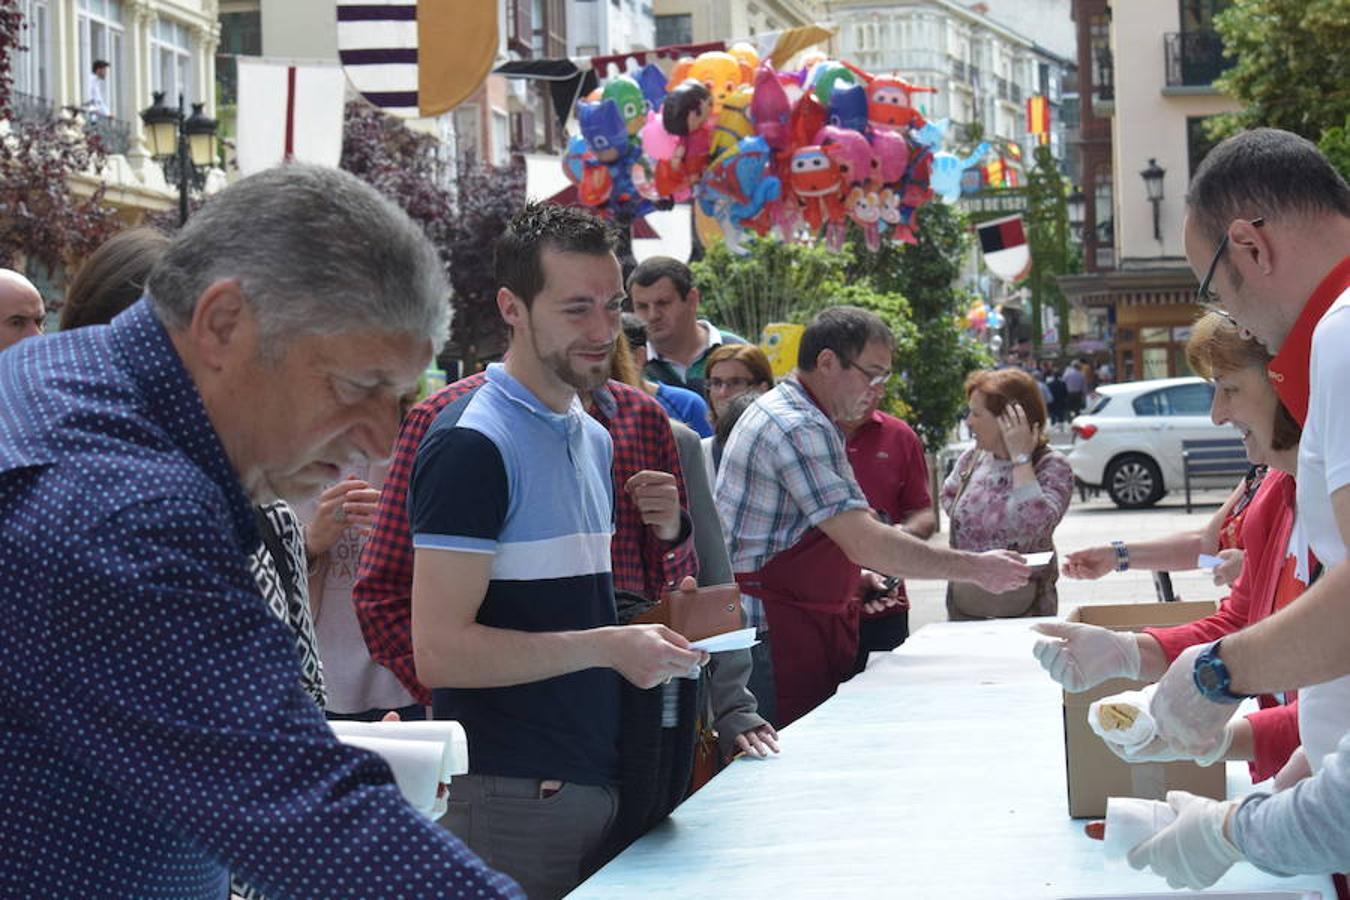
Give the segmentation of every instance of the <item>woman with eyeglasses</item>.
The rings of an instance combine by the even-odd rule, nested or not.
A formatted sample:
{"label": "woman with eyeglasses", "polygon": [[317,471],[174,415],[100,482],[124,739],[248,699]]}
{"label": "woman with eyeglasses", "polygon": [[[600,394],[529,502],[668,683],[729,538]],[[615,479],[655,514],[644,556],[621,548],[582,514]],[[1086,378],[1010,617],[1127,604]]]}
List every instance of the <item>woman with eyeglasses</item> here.
{"label": "woman with eyeglasses", "polygon": [[[759,395],[773,388],[774,381],[770,363],[764,352],[757,346],[750,344],[723,344],[710,354],[705,369],[705,381],[710,421],[715,430],[720,417],[725,414],[727,405],[734,398],[747,394]],[[715,478],[725,441],[715,433],[702,441],[711,478]]]}
{"label": "woman with eyeglasses", "polygon": [[[944,485],[940,501],[951,520],[950,539],[952,548],[970,551],[1009,549],[1024,553],[1054,551],[1053,532],[1068,509],[1074,482],[1068,459],[1048,445],[1046,407],[1036,382],[1020,369],[973,372],[965,383],[969,412],[967,423],[977,443],[962,455]],[[1049,565],[1038,568],[1026,586],[996,595],[970,583],[950,583],[946,599],[950,620],[1053,615],[1057,613],[1056,566],[1053,556]]]}

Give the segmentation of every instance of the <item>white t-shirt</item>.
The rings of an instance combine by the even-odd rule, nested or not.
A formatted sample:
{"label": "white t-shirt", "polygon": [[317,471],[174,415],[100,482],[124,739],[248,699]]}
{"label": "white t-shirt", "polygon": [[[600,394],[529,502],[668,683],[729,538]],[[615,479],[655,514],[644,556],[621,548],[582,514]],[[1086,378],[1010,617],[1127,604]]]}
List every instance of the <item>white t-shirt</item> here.
{"label": "white t-shirt", "polygon": [[[1311,389],[1308,415],[1300,443],[1297,482],[1297,512],[1299,529],[1326,570],[1343,563],[1347,551],[1337,525],[1331,501],[1331,494],[1350,483],[1350,415],[1346,415],[1343,396],[1337,397],[1350,382],[1350,289],[1341,293],[1314,330],[1310,363]],[[1325,755],[1333,752],[1341,736],[1350,730],[1350,675],[1321,684],[1311,686],[1299,692],[1299,725],[1301,738],[1314,772],[1319,770]]]}

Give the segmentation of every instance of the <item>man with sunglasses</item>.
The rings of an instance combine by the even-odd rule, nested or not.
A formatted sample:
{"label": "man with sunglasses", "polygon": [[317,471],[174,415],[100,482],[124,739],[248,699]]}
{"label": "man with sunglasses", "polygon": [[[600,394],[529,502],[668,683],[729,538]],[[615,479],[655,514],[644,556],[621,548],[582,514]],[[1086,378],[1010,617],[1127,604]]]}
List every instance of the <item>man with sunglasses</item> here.
{"label": "man with sunglasses", "polygon": [[[1323,574],[1296,603],[1242,632],[1181,653],[1160,682],[1151,709],[1164,739],[1183,757],[1202,757],[1216,745],[1241,699],[1258,694],[1299,689],[1300,730],[1306,761],[1303,773],[1313,776],[1290,790],[1223,803],[1176,792],[1168,800],[1179,814],[1176,822],[1132,851],[1129,861],[1138,868],[1150,867],[1174,886],[1206,887],[1243,857],[1266,870],[1282,874],[1334,872],[1350,868],[1350,647],[1350,566],[1343,565],[1350,531],[1350,421],[1342,398],[1350,371],[1350,186],[1313,144],[1290,132],[1257,128],[1224,141],[1210,153],[1194,177],[1187,197],[1186,254],[1200,281],[1200,301],[1225,313],[1276,355],[1268,371],[1282,402],[1303,425],[1298,466],[1298,554],[1306,566],[1309,550],[1324,567]],[[1345,881],[1337,875],[1337,894],[1346,898]]]}
{"label": "man with sunglasses", "polygon": [[932,547],[875,517],[851,467],[839,423],[858,419],[892,376],[893,336],[879,316],[857,307],[838,306],[819,313],[806,328],[800,344],[797,370],[746,410],[726,446],[714,496],[728,538],[732,567],[745,597],[747,623],[758,627],[761,640],[769,640],[777,704],[773,724],[781,727],[810,711],[833,694],[838,684],[853,674],[858,643],[860,567],[883,574],[963,580],[997,593],[1025,584],[1031,572],[1018,555],[1003,550],[978,554]]}

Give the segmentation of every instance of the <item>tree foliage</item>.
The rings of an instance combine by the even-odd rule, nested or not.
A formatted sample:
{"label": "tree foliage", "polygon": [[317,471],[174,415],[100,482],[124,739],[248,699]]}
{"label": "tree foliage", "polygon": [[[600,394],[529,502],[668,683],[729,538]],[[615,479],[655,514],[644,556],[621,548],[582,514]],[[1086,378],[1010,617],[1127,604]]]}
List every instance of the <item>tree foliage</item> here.
{"label": "tree foliage", "polygon": [[447,177],[446,166],[438,154],[439,143],[434,137],[408,129],[401,121],[359,101],[346,106],[341,167],[363,179],[398,204],[422,227],[439,252],[454,290],[452,344],[471,369],[479,357],[499,352],[504,343],[505,328],[495,307],[496,284],[492,274],[492,245],[508,221],[524,205],[525,179],[523,167],[497,168],[466,161],[455,184]]}
{"label": "tree foliage", "polygon": [[457,184],[458,204],[450,239],[451,277],[455,294],[454,340],[467,364],[475,368],[478,359],[498,355],[504,350],[508,334],[496,302],[498,284],[493,271],[493,246],[512,218],[524,207],[526,198],[526,175],[523,163],[503,168],[471,163],[462,167]]}
{"label": "tree foliage", "polygon": [[1055,277],[1069,272],[1068,227],[1067,205],[1064,180],[1049,146],[1041,144],[1034,151],[1034,164],[1029,173],[1026,190],[1027,208],[1025,219],[1032,266],[1024,282],[1031,294],[1032,332],[1033,347],[1039,352],[1047,315],[1053,312],[1061,348],[1066,347],[1070,337],[1068,303]]}
{"label": "tree foliage", "polygon": [[1243,110],[1217,119],[1213,136],[1225,136],[1246,127],[1267,126],[1290,130],[1318,143],[1330,129],[1345,128],[1350,108],[1350,7],[1350,0],[1234,0],[1214,21],[1223,40],[1226,55],[1234,59],[1234,65],[1215,82],[1217,87],[1241,101]]}
{"label": "tree foliage", "polygon": [[829,305],[850,304],[874,311],[889,324],[896,338],[894,369],[899,375],[889,386],[885,407],[913,425],[930,451],[942,449],[965,404],[963,381],[969,372],[992,364],[986,353],[957,327],[957,316],[970,304],[970,297],[955,287],[970,240],[965,217],[944,203],[927,203],[919,212],[918,245],[908,247],[884,241],[878,251],[867,251],[856,228],[843,251],[771,240],[751,241],[749,254],[737,257],[719,243],[709,248],[704,258],[692,264],[704,311],[719,324],[754,341],[768,322],[802,322]]}
{"label": "tree foliage", "polygon": [[7,120],[0,127],[0,267],[16,267],[21,259],[42,264],[51,274],[91,251],[122,226],[113,209],[103,203],[104,187],[99,183],[86,198],[77,196],[71,189],[71,177],[83,173],[96,176],[103,168],[107,157],[97,136],[86,133],[76,119],[53,114],[38,119],[12,120],[12,60],[22,45],[23,18],[13,0],[0,0],[0,121]]}
{"label": "tree foliage", "polygon": [[969,306],[972,298],[957,287],[962,261],[972,241],[965,216],[953,207],[934,200],[919,209],[918,245],[902,247],[884,242],[879,253],[855,252],[847,274],[851,282],[866,282],[879,292],[903,295],[911,310],[914,336],[913,350],[899,360],[897,371],[903,372],[905,384],[901,397],[910,408],[907,418],[931,453],[943,448],[965,405],[963,383],[967,373],[993,364],[984,349],[962,332],[956,318]]}
{"label": "tree foliage", "polygon": [[749,254],[739,256],[729,251],[723,241],[716,242],[706,249],[703,257],[691,264],[703,311],[719,325],[752,341],[758,340],[765,326],[773,322],[785,322],[830,305],[833,291],[844,275],[845,258],[820,246],[784,242],[774,239],[752,240]]}

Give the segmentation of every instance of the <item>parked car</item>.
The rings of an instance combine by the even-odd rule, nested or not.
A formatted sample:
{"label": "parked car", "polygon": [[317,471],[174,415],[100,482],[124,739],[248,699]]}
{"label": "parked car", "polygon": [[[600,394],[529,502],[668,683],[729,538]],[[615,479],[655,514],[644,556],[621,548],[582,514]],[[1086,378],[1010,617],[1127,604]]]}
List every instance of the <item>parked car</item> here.
{"label": "parked car", "polygon": [[1100,397],[1087,412],[1072,419],[1073,444],[1067,457],[1078,480],[1090,487],[1102,487],[1119,507],[1131,510],[1155,505],[1168,491],[1183,485],[1182,442],[1188,440],[1233,438],[1238,435],[1233,427],[1214,425],[1209,416],[1214,386],[1199,377],[1180,377],[1100,386]]}

